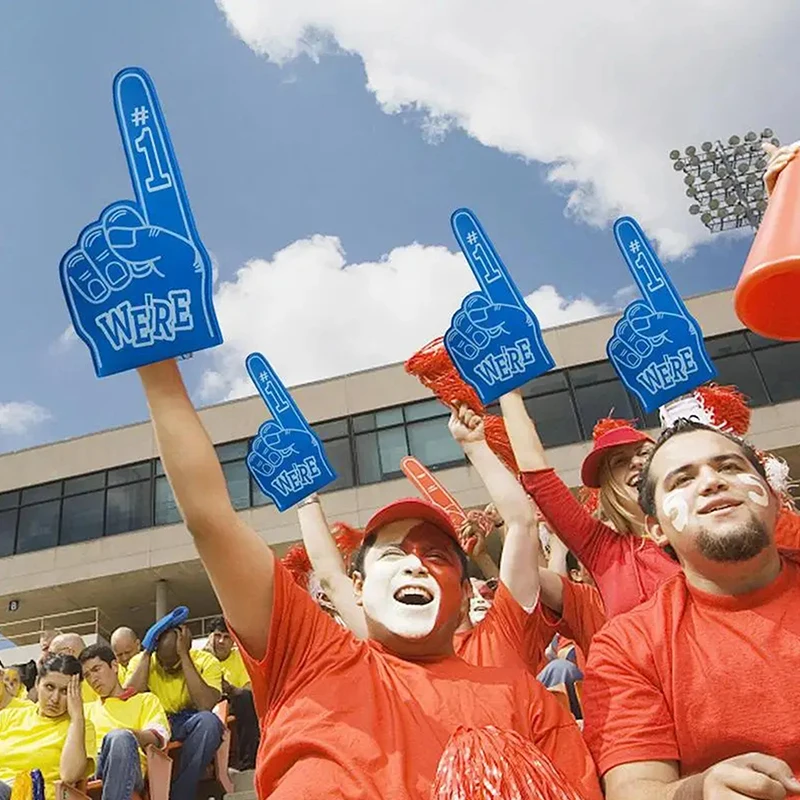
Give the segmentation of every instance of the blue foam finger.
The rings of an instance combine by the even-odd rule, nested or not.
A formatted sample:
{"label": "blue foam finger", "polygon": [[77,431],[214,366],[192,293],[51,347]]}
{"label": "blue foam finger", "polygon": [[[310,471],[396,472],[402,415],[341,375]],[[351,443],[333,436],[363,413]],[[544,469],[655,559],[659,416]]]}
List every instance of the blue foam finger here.
{"label": "blue foam finger", "polygon": [[451,228],[480,287],[480,291],[469,294],[453,317],[444,338],[445,348],[462,378],[475,389],[483,404],[487,404],[553,368],[554,362],[545,345],[538,320],[526,303],[493,245],[474,213],[470,209],[460,208],[451,215]]}
{"label": "blue foam finger", "polygon": [[321,441],[305,419],[289,393],[264,356],[259,353],[251,353],[246,360],[246,369],[274,419],[264,422],[250,445],[247,461],[248,469],[263,493],[271,498],[281,513],[305,498],[336,480],[337,476],[325,454]]}
{"label": "blue foam finger", "polygon": [[178,606],[156,622],[154,625],[149,628],[142,640],[142,647],[147,652],[153,652],[157,646],[158,640],[162,634],[169,630],[177,627],[185,622],[189,616],[189,609],[185,606]]}
{"label": "blue foam finger", "polygon": [[706,350],[701,328],[684,304],[651,244],[637,222],[632,217],[622,217],[614,223],[615,240],[643,297],[631,302],[614,328],[614,334],[607,344],[607,353],[622,382],[638,399],[647,413],[716,377],[716,370]]}
{"label": "blue foam finger", "polygon": [[211,260],[198,235],[154,85],[145,71],[134,67],[122,70],[113,80],[114,105],[136,201],[122,200],[111,204],[77,237],[78,247],[71,248],[62,259],[60,269],[62,287],[76,334],[89,346],[97,376],[102,377],[220,345],[222,338],[212,301],[213,277]]}

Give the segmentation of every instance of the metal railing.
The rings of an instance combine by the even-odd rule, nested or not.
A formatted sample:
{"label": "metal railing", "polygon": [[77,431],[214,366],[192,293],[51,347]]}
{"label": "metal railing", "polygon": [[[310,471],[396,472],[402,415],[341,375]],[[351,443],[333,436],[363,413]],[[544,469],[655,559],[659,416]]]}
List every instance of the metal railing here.
{"label": "metal railing", "polygon": [[67,631],[85,635],[97,634],[108,640],[110,633],[108,619],[101,609],[96,607],[65,612],[20,620],[0,622],[0,634],[17,647],[21,647],[38,643],[42,633],[47,630]]}

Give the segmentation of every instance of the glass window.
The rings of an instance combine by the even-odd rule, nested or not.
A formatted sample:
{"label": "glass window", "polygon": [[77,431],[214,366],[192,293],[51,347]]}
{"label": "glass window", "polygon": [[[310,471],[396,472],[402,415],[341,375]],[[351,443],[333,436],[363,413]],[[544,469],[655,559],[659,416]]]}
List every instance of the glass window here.
{"label": "glass window", "polygon": [[722,385],[734,385],[748,398],[750,407],[756,407],[768,404],[766,391],[755,364],[754,356],[750,351],[721,358],[715,358],[714,361],[718,374],[715,380]]}
{"label": "glass window", "polygon": [[112,488],[107,491],[106,536],[151,527],[152,511],[151,484],[147,481]]}
{"label": "glass window", "polygon": [[250,478],[248,470],[245,462],[240,460],[223,464],[222,467],[225,477],[232,504],[235,509],[240,510],[250,506],[250,492],[249,488]]}
{"label": "glass window", "polygon": [[63,500],[59,544],[64,545],[102,537],[103,533],[104,513],[104,498],[105,492],[101,490],[89,493],[68,497]]}
{"label": "glass window", "polygon": [[397,428],[369,434],[362,434],[356,438],[356,447],[359,481],[363,484],[378,482],[388,475],[396,475],[400,472],[399,461],[408,454],[404,428]]}
{"label": "glass window", "polygon": [[163,465],[160,459],[156,459],[155,464],[155,474],[158,475],[164,475],[165,473],[164,472]]}
{"label": "glass window", "polygon": [[312,425],[312,428],[321,439],[325,440],[348,436],[348,425],[346,417],[345,419],[336,420],[317,423]]}
{"label": "glass window", "polygon": [[779,346],[759,350],[755,353],[755,357],[773,402],[778,403],[800,398],[800,343],[786,343]]}
{"label": "glass window", "polygon": [[[411,454],[428,467],[438,466],[464,461],[464,454],[461,448],[449,432],[447,423],[448,417],[438,418],[408,425],[408,436]],[[399,457],[395,469],[399,469]]]}
{"label": "glass window", "polygon": [[525,404],[529,414],[535,422],[541,441],[545,447],[554,447],[582,441],[582,437],[579,427],[572,400],[568,392],[561,392],[538,397],[532,397],[525,400]]}
{"label": "glass window", "polygon": [[61,481],[55,482],[23,489],[21,495],[22,504],[35,503],[58,498],[61,496]]}
{"label": "glass window", "polygon": [[750,345],[753,349],[759,349],[767,347],[772,347],[781,343],[775,340],[768,339],[760,336],[748,330],[745,335]]}
{"label": "glass window", "polygon": [[617,380],[617,376],[613,366],[607,361],[603,361],[592,364],[569,369],[570,379],[574,387],[593,385],[601,382]]}
{"label": "glass window", "polygon": [[749,349],[747,342],[743,333],[732,334],[705,340],[706,348],[709,355],[714,360],[718,357],[744,352]]}
{"label": "glass window", "polygon": [[335,491],[340,489],[349,488],[354,485],[354,471],[349,438],[324,442],[324,450],[334,470],[337,474],[337,480],[325,487],[323,491]]}
{"label": "glass window", "polygon": [[645,412],[637,398],[631,398],[632,400],[637,427],[644,429],[651,428],[661,428],[660,416],[658,410],[649,413]]}
{"label": "glass window", "polygon": [[18,511],[14,510],[0,512],[0,557],[11,556],[14,552],[17,518]]}
{"label": "glass window", "polygon": [[221,462],[226,462],[246,458],[249,446],[248,441],[244,440],[245,441],[233,442],[215,446],[217,456]]}
{"label": "glass window", "polygon": [[364,414],[353,417],[353,430],[357,433],[374,430],[378,428],[401,424],[403,423],[403,414],[401,406],[382,410],[377,412]]}
{"label": "glass window", "polygon": [[149,479],[151,475],[151,461],[129,465],[114,469],[108,471],[108,486],[113,486],[142,480]]}
{"label": "glass window", "polygon": [[16,507],[19,502],[19,491],[12,491],[0,494],[0,510],[3,510]]}
{"label": "glass window", "polygon": [[81,493],[104,488],[105,486],[105,472],[99,472],[93,474],[85,475],[64,480],[64,494],[69,495]]}
{"label": "glass window", "polygon": [[172,491],[167,479],[163,476],[158,476],[155,482],[155,525],[178,523],[182,520]]}
{"label": "glass window", "polygon": [[613,381],[594,385],[584,386],[575,390],[575,395],[579,414],[585,438],[590,439],[597,420],[611,416],[618,418],[630,419],[633,415],[629,397],[625,389],[619,381]]}
{"label": "glass window", "polygon": [[17,552],[21,553],[34,551],[57,546],[60,502],[57,500],[24,507],[20,511],[17,542]]}
{"label": "glass window", "polygon": [[449,416],[449,410],[437,399],[430,400],[405,406],[405,416],[407,421],[413,421],[427,419],[444,416]]}
{"label": "glass window", "polygon": [[254,479],[251,478],[252,504],[255,507],[268,505],[273,503],[272,499],[263,493]]}
{"label": "glass window", "polygon": [[563,370],[559,371],[546,373],[534,379],[523,386],[522,390],[524,397],[535,396],[568,389],[566,375]]}

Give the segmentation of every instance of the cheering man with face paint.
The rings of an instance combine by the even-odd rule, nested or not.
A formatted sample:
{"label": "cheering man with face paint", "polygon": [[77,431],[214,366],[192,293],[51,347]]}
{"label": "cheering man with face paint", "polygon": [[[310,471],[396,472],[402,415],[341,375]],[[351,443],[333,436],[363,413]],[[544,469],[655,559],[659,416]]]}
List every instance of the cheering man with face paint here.
{"label": "cheering man with face paint", "polygon": [[[524,738],[527,747],[550,755],[565,775],[567,788],[590,800],[600,797],[594,769],[575,723],[531,676],[523,671],[470,666],[453,654],[453,637],[469,592],[465,557],[448,516],[421,500],[398,501],[377,512],[367,524],[365,543],[357,559],[354,595],[363,608],[369,639],[363,642],[326,615],[295,582],[264,541],[233,509],[216,453],[188,397],[175,361],[140,368],[166,474],[248,669],[263,734],[256,767],[258,797],[274,799],[312,797],[428,800],[441,754],[459,728],[499,729]],[[556,756],[563,751],[571,755],[562,765]],[[538,756],[527,763],[544,763]]]}
{"label": "cheering man with face paint", "polygon": [[779,507],[777,498],[769,488],[761,464],[749,446],[717,430],[682,419],[663,434],[641,475],[640,498],[650,536],[661,546],[671,545],[682,564],[683,572],[666,582],[651,599],[627,614],[614,618],[593,639],[585,685],[586,737],[605,782],[607,800],[732,800],[736,798],[781,798],[800,795],[800,693],[796,684],[800,663],[800,561],[797,551],[778,552],[773,540]]}

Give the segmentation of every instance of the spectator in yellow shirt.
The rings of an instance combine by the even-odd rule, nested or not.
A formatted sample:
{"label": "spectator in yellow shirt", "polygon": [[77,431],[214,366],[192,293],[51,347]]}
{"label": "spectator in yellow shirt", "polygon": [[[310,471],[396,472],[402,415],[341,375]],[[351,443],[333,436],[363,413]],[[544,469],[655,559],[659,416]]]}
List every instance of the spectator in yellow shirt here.
{"label": "spectator in yellow shirt", "polygon": [[[6,684],[5,677],[7,672],[0,663],[0,711],[9,708],[18,708],[27,705],[34,705],[25,697],[19,697],[15,691],[9,688]],[[13,671],[11,667],[8,672]]]}
{"label": "spectator in yellow shirt", "polygon": [[51,655],[42,660],[37,684],[38,704],[6,709],[0,713],[0,800],[10,800],[12,784],[18,775],[37,769],[41,771],[45,784],[46,800],[55,800],[54,783],[59,780],[71,784],[93,773],[93,760],[96,749],[94,727],[84,717],[80,688],[81,664],[71,655]]}
{"label": "spectator in yellow shirt", "polygon": [[118,666],[113,651],[107,645],[95,644],[85,648],[80,657],[84,678],[98,695],[98,699],[84,708],[84,712],[95,728],[98,748],[96,776],[103,780],[102,800],[131,800],[134,791],[143,791],[146,771],[145,749],[151,745],[161,749],[166,748],[170,738],[169,725],[163,706],[156,696],[149,692],[138,694],[131,690],[124,690],[118,680]]}
{"label": "spectator in yellow shirt", "polygon": [[[84,640],[79,634],[72,632],[58,634],[52,640],[49,647],[49,653],[54,654],[66,654],[71,655],[77,659],[86,646]],[[81,686],[82,698],[84,703],[89,703],[93,702],[97,699],[97,695],[88,683],[84,681]]]}
{"label": "spectator in yellow shirt", "polygon": [[10,667],[5,670],[3,680],[6,690],[11,697],[16,698],[23,699],[27,697],[27,690],[22,681],[21,673],[19,667]]}
{"label": "spectator in yellow shirt", "polygon": [[135,632],[130,627],[119,627],[111,634],[110,644],[118,665],[119,677],[120,683],[124,685],[128,677],[128,666],[132,658],[136,655],[141,652],[142,648],[141,642]]}
{"label": "spectator in yellow shirt", "polygon": [[212,622],[212,630],[205,648],[220,661],[223,673],[222,686],[224,696],[229,700],[233,714],[236,720],[236,750],[233,766],[240,770],[253,769],[259,744],[259,728],[250,683],[250,679],[239,651],[234,644],[224,619],[220,618]]}
{"label": "spectator in yellow shirt", "polygon": [[220,745],[224,731],[222,721],[211,711],[221,698],[222,670],[217,659],[208,652],[191,649],[191,633],[185,625],[165,631],[158,639],[154,653],[143,652],[132,659],[128,666],[129,677],[126,687],[141,691],[149,690],[158,697],[167,712],[172,731],[172,740],[183,742],[178,771],[172,783],[171,800],[194,800],[199,781]]}

